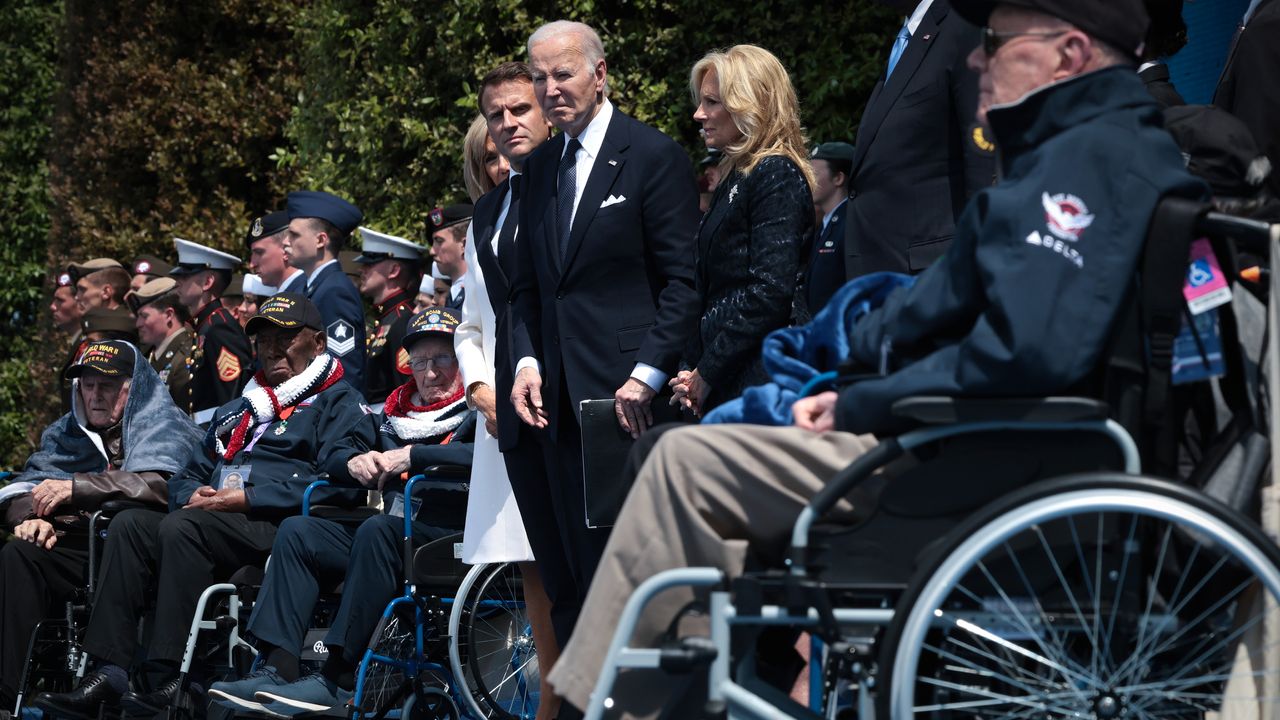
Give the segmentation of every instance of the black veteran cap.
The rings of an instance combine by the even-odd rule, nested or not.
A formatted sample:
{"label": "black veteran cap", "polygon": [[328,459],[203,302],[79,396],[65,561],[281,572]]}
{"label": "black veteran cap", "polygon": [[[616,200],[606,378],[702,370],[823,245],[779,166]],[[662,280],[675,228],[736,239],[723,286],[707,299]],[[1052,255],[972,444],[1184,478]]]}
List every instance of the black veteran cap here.
{"label": "black veteran cap", "polygon": [[298,293],[281,293],[271,297],[260,305],[258,311],[246,324],[245,330],[247,334],[252,335],[270,325],[286,329],[297,329],[305,327],[320,330],[325,326],[320,312],[311,300]]}
{"label": "black veteran cap", "polygon": [[134,275],[145,275],[153,279],[162,277],[167,275],[172,268],[170,264],[163,260],[153,255],[140,255],[133,260],[130,271]]}
{"label": "black veteran cap", "polygon": [[429,216],[433,232],[456,225],[471,219],[473,212],[473,205],[463,203],[449,205],[443,208],[437,207],[430,211]]}
{"label": "black veteran cap", "polygon": [[431,307],[415,314],[411,319],[405,335],[400,345],[407,350],[412,344],[428,335],[438,334],[452,336],[460,322],[458,315],[451,309]]}
{"label": "black veteran cap", "polygon": [[79,263],[70,263],[67,267],[67,272],[71,277],[73,283],[78,279],[98,271],[110,268],[124,268],[117,260],[106,258],[95,258],[93,259]]}
{"label": "black veteran cap", "polygon": [[699,162],[699,167],[704,168],[708,166],[718,164],[723,158],[723,154],[721,150],[717,148],[708,148],[706,156]]}
{"label": "black veteran cap", "polygon": [[162,277],[149,281],[136,290],[127,293],[125,299],[131,309],[135,314],[142,307],[158,299],[173,290],[176,286],[176,281],[170,277]]}
{"label": "black veteran cap", "polygon": [[277,234],[287,229],[290,221],[289,212],[282,210],[277,210],[254,219],[245,235],[245,247],[250,247],[257,241]]}
{"label": "black veteran cap", "polygon": [[1150,21],[1143,0],[952,0],[951,5],[965,19],[978,26],[985,26],[991,13],[997,6],[1004,5],[1021,8],[1053,16],[1070,23],[1091,36],[1107,42],[1119,50],[1135,58],[1140,55]]}
{"label": "black veteran cap", "polygon": [[854,146],[846,142],[835,141],[819,144],[813,151],[811,155],[811,159],[817,159],[829,161],[842,161],[852,163],[854,158],[855,150]]}
{"label": "black veteran cap", "polygon": [[134,352],[131,346],[123,341],[110,340],[90,343],[83,352],[78,361],[67,370],[66,378],[76,378],[91,370],[107,376],[115,377],[120,376],[131,377],[134,369]]}
{"label": "black veteran cap", "polygon": [[137,331],[132,313],[124,306],[113,308],[97,307],[87,310],[81,319],[83,333],[106,332],[119,332],[135,336]]}
{"label": "black veteran cap", "polygon": [[302,218],[317,218],[325,220],[346,233],[351,233],[364,220],[361,211],[351,203],[333,194],[322,191],[297,191],[289,193],[287,200],[287,212],[289,219]]}

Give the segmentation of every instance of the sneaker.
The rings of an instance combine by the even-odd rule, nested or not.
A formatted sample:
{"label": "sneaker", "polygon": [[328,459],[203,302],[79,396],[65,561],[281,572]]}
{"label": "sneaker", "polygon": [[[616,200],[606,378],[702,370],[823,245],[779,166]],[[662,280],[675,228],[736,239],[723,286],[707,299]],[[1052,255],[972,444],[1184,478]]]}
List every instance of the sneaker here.
{"label": "sneaker", "polygon": [[291,717],[302,712],[319,712],[342,706],[352,699],[354,693],[338,687],[335,683],[319,674],[313,674],[286,685],[256,692],[254,696],[256,700],[264,704],[264,712],[281,717]]}
{"label": "sneaker", "polygon": [[211,685],[207,694],[211,700],[229,708],[256,711],[264,711],[264,704],[254,699],[256,692],[284,686],[290,684],[277,674],[276,668],[264,665],[241,679],[233,681],[216,682]]}

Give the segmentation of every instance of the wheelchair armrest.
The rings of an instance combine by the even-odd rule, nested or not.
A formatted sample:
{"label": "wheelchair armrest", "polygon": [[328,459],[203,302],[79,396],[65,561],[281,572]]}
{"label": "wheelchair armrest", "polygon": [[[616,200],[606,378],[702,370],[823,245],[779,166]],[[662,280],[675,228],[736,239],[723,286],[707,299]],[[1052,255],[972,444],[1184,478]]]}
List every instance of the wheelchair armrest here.
{"label": "wheelchair armrest", "polygon": [[441,479],[469,479],[471,472],[471,467],[462,465],[434,465],[426,468],[418,474],[424,475],[430,478]]}
{"label": "wheelchair armrest", "polygon": [[119,500],[110,500],[103,503],[100,507],[100,511],[107,514],[117,514],[126,510],[149,507],[148,505],[138,501],[118,499]]}
{"label": "wheelchair armrest", "polygon": [[900,399],[891,408],[895,416],[928,425],[999,421],[1052,422],[1075,422],[1107,419],[1109,410],[1107,404],[1093,399],[1074,397],[1025,398],[957,398],[933,396],[922,396]]}

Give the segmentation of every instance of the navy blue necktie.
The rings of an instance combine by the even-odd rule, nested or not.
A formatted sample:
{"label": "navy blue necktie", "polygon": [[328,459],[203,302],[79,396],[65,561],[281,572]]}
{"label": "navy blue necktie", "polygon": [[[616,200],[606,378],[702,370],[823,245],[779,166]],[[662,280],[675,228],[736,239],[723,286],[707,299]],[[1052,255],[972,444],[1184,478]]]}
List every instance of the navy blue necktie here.
{"label": "navy blue necktie", "polygon": [[569,139],[566,148],[558,169],[558,192],[557,197],[558,225],[560,249],[562,259],[567,255],[576,193],[576,154],[581,145],[577,139]]}

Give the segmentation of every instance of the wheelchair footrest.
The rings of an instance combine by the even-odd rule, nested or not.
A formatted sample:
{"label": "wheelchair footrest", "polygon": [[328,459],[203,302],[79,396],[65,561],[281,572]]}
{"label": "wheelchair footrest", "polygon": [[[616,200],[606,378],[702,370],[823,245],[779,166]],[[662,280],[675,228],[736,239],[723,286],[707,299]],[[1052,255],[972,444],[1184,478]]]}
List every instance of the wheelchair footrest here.
{"label": "wheelchair footrest", "polygon": [[689,637],[665,644],[660,648],[659,667],[669,674],[686,674],[696,669],[708,666],[715,660],[718,654],[717,650],[708,637]]}

